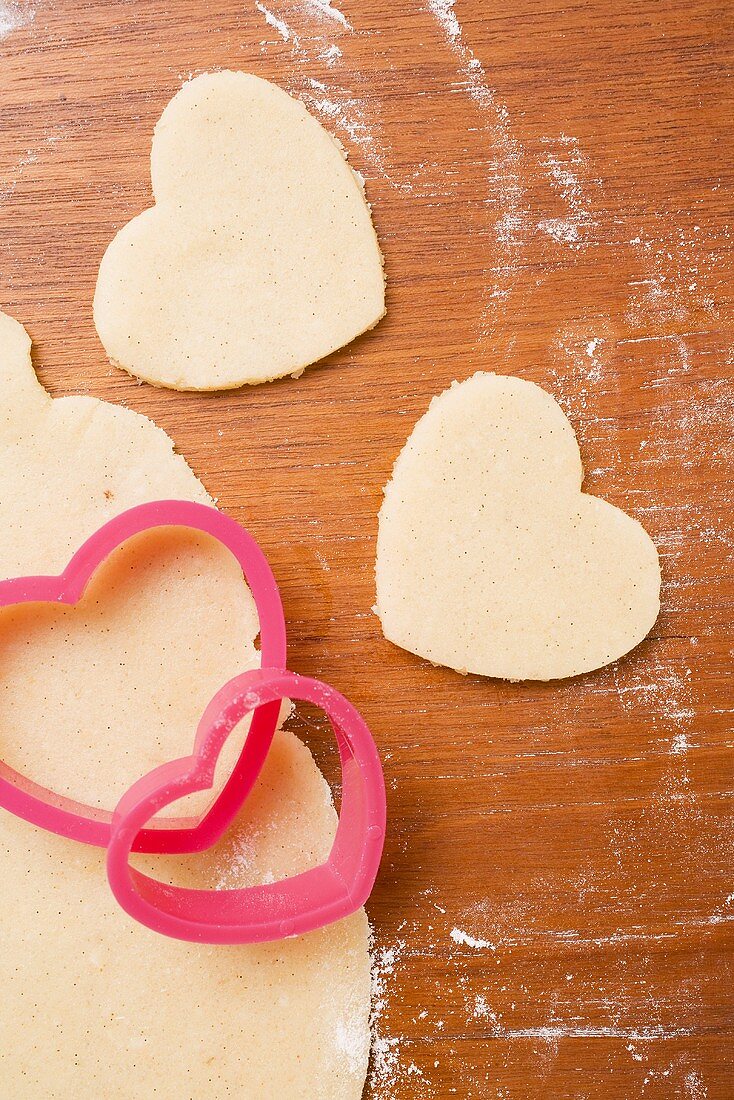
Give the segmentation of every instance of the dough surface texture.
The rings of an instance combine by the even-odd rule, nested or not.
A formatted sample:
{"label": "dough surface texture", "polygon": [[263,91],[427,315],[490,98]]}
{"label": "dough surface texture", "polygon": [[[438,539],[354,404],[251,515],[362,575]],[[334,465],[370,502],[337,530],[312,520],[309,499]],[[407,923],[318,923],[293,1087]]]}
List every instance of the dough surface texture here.
{"label": "dough surface texture", "polygon": [[456,670],[512,680],[547,680],[576,675],[611,663],[637,645],[651,629],[659,610],[660,570],[656,547],[638,521],[605,501],[582,492],[583,469],[574,430],[558,405],[541,387],[524,380],[480,372],[434,398],[399,455],[380,510],[376,568],[377,611],[386,638],[409,651]]}
{"label": "dough surface texture", "polygon": [[268,81],[240,72],[221,72],[203,75],[185,84],[164,111],[156,127],[151,151],[151,175],[155,204],[124,226],[109,246],[101,262],[94,302],[95,324],[110,361],[152,384],[183,390],[218,390],[263,382],[302,371],[376,325],[385,312],[383,262],[363,188],[346,161],[340,146],[299,101]]}
{"label": "dough surface texture", "polygon": [[[14,1100],[60,1100],[113,1095],[118,1100],[199,1098],[360,1100],[367,1068],[370,983],[367,922],[364,912],[309,936],[270,945],[222,948],[171,941],[139,926],[118,908],[108,888],[101,851],[49,835],[0,810],[0,982],[0,1091]],[[0,612],[0,758],[59,792],[112,808],[129,783],[159,762],[190,753],[197,720],[212,695],[233,673],[258,663],[256,609],[236,563],[222,547],[205,537],[182,531],[160,531],[133,539],[108,560],[77,607],[10,608]],[[136,413],[89,397],[49,398],[32,371],[29,340],[21,325],[0,313],[0,576],[59,572],[81,542],[113,514],[145,501],[169,497],[212,503],[163,430]],[[281,730],[256,788],[227,835],[208,853],[183,857],[143,857],[152,875],[191,885],[233,887],[293,873],[321,862],[331,846],[336,818],[327,787],[307,748],[292,734]],[[202,809],[189,802],[173,808],[176,815]]]}

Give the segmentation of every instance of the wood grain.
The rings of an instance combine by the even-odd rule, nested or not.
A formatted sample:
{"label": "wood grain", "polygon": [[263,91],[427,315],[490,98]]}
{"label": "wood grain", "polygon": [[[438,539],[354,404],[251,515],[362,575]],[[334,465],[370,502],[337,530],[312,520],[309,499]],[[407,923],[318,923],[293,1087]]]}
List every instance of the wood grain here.
{"label": "wood grain", "polygon": [[[368,1092],[371,1097],[727,1099],[734,1094],[732,1055],[732,560],[732,412],[731,119],[732,7],[716,0],[588,0],[560,6],[541,0],[456,0],[456,24],[406,0],[342,0],[351,29],[304,2],[266,5],[285,25],[288,41],[249,0],[35,1],[35,13],[0,40],[0,305],[30,328],[39,376],[54,395],[83,392],[128,405],[164,426],[223,508],[256,532],[282,584],[291,631],[293,668],[328,679],[364,709],[384,753],[390,792],[390,834],[383,872],[369,908],[376,936],[378,1054]],[[90,317],[97,265],[115,230],[150,202],[148,158],[152,126],[184,77],[214,67],[243,68],[273,79],[305,100],[347,147],[352,164],[364,174],[387,264],[389,313],[378,329],[302,377],[223,396],[183,395],[141,386],[107,365]],[[648,641],[613,667],[566,683],[507,685],[438,670],[386,643],[371,612],[377,510],[394,458],[434,392],[480,368],[529,377],[559,397],[579,432],[588,488],[642,519],[660,547],[664,571],[663,611]]]}

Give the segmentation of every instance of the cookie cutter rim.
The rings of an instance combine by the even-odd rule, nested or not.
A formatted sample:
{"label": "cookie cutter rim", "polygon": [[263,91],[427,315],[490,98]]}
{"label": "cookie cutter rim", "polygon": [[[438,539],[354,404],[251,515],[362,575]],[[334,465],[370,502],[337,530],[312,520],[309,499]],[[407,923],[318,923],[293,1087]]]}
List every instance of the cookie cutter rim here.
{"label": "cookie cutter rim", "polygon": [[[386,828],[386,798],[384,776],[375,742],[362,716],[338,691],[319,681],[284,670],[263,668],[237,675],[216,694],[201,718],[192,755],[160,766],[137,781],[122,797],[114,814],[106,861],[108,880],[116,900],[131,917],[160,934],[187,941],[214,944],[237,944],[273,941],[313,931],[353,913],[365,903],[374,885],[382,854]],[[311,702],[326,712],[336,737],[342,769],[342,793],[338,827],[327,862],[278,882],[236,889],[194,889],[166,884],[131,867],[129,859],[141,830],[159,810],[186,795],[211,786],[219,754],[230,732],[247,713],[284,697]]]}
{"label": "cookie cutter rim", "polygon": [[[284,615],[278,586],[265,556],[254,538],[237,522],[215,508],[200,503],[172,499],[144,503],[120,513],[97,530],[78,548],[61,574],[23,576],[0,581],[0,608],[29,603],[60,603],[72,606],[79,602],[93,576],[114,551],[131,538],[146,531],[162,527],[182,527],[207,533],[227,548],[239,564],[254,599],[260,623],[260,662],[270,667],[285,668],[287,643]],[[201,851],[213,845],[225,831],[254,784],[263,765],[279,719],[280,704],[269,701],[253,713],[250,729],[236,765],[213,802],[199,819],[169,819],[141,830],[135,841],[135,851],[153,853],[180,853]],[[43,829],[74,840],[104,848],[109,844],[114,813],[55,793],[0,760],[0,807]]]}

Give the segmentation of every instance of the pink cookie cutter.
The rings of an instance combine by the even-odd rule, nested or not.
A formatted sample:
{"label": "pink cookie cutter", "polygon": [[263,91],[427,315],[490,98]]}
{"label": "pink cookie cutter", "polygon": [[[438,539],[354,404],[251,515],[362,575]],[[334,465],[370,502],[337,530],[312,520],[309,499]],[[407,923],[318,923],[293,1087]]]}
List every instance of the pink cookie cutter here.
{"label": "pink cookie cutter", "polygon": [[[54,602],[74,605],[82,596],[91,577],[108,556],[130,538],[145,531],[164,526],[183,527],[206,532],[227,548],[239,563],[254,598],[260,622],[261,661],[266,667],[286,668],[286,632],[280,593],[267,561],[254,539],[236,522],[214,508],[188,501],[164,500],[133,507],[108,522],[83,544],[60,575],[23,577],[0,582],[0,607],[23,603]],[[255,711],[241,756],[215,801],[200,819],[172,819],[137,831],[133,847],[138,852],[177,853],[200,851],[210,847],[223,834],[255,783],[266,757],[279,717],[279,702],[269,698]],[[110,842],[112,813],[53,793],[0,761],[0,805],[20,817],[53,833],[105,848]]]}
{"label": "pink cookie cutter", "polygon": [[[382,854],[386,825],[386,803],[384,779],[377,749],[369,730],[356,709],[334,689],[318,681],[283,670],[262,668],[236,676],[216,694],[203,715],[197,733],[193,755],[161,766],[140,779],[123,795],[114,814],[107,856],[107,875],[118,904],[139,922],[166,936],[189,941],[222,944],[265,942],[310,932],[351,914],[365,903],[374,883]],[[278,882],[237,889],[216,890],[183,888],[162,883],[131,867],[129,860],[147,823],[163,808],[190,793],[211,787],[219,753],[233,727],[249,712],[275,706],[285,697],[308,701],[322,708],[329,718],[337,740],[342,770],[341,810],[333,846],[326,863]]]}

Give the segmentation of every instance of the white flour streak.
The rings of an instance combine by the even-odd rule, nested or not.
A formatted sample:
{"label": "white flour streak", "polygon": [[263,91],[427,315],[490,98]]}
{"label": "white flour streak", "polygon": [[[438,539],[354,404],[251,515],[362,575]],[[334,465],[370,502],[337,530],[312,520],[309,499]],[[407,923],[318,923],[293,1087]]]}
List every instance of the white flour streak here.
{"label": "white flour streak", "polygon": [[307,106],[327,119],[354,144],[359,146],[370,166],[381,174],[385,176],[384,159],[368,121],[365,103],[357,97],[351,96],[342,89],[336,90],[319,81],[310,78],[309,83],[313,91],[303,93],[301,97]]}
{"label": "white flour streak", "polygon": [[643,1041],[668,1040],[689,1037],[694,1033],[690,1028],[668,1028],[661,1026],[624,1028],[613,1026],[584,1026],[552,1024],[535,1027],[521,1028],[506,1028],[500,1025],[492,1029],[492,1035],[507,1039],[538,1039],[544,1042],[555,1044],[564,1039],[573,1038],[601,1038],[624,1039],[632,1041]]}
{"label": "white flour streak", "polygon": [[[392,1100],[399,1083],[407,1077],[423,1076],[413,1063],[406,1063],[402,1055],[402,1047],[410,1042],[404,1036],[390,1035],[385,1030],[385,1014],[389,1007],[391,982],[395,977],[397,967],[407,950],[407,940],[399,939],[388,947],[379,947],[372,943],[372,1000],[370,1024],[372,1035],[372,1058],[369,1076],[371,1094],[378,1100]],[[412,1093],[413,1097],[431,1095],[424,1093]]]}
{"label": "white flour streak", "polygon": [[461,27],[454,10],[454,6],[455,0],[429,0],[428,7],[443,28],[448,38],[453,42],[457,42],[461,37]]}
{"label": "white flour streak", "polygon": [[470,947],[477,950],[488,949],[492,951],[496,950],[495,946],[492,942],[482,939],[476,938],[455,926],[450,933],[451,938],[456,944]]}
{"label": "white flour streak", "polygon": [[309,7],[313,8],[321,15],[340,24],[347,30],[352,30],[351,24],[348,22],[343,13],[327,0],[307,0]]}
{"label": "white flour streak", "polygon": [[[339,32],[343,39],[344,31],[352,32],[353,28],[338,8],[324,0],[304,0],[299,10],[289,7],[287,13],[279,0],[271,0],[269,8],[260,0],[256,0],[256,8],[290,47],[294,63],[294,76],[289,91],[302,99],[306,106],[331,124],[329,128],[347,139],[349,144],[359,147],[366,165],[401,191],[412,192],[412,184],[400,184],[391,179],[385,165],[385,159],[372,127],[370,104],[344,87],[328,85],[311,74],[317,61],[331,69],[343,57],[342,49],[321,32],[324,23],[337,23],[344,29]],[[297,71],[295,65],[302,67],[308,74]],[[318,24],[318,30],[312,30],[314,18]]]}
{"label": "white flour streak", "polygon": [[[330,128],[345,136],[352,145],[359,148],[363,161],[363,166],[382,178],[397,191],[404,194],[415,194],[414,180],[418,178],[424,166],[418,166],[410,180],[397,180],[386,164],[384,153],[379,143],[370,116],[375,112],[367,100],[351,94],[346,88],[326,84],[311,77],[307,81],[309,90],[300,91],[299,96],[311,111],[317,113],[332,124]],[[352,166],[364,191],[364,175]]]}
{"label": "white flour streak", "polygon": [[496,302],[504,300],[508,297],[517,267],[517,247],[520,243],[520,233],[527,220],[527,212],[522,208],[523,189],[520,179],[519,167],[522,154],[521,146],[512,135],[507,107],[497,103],[495,95],[488,83],[482,62],[464,42],[461,25],[455,11],[454,0],[429,0],[428,7],[444,32],[448,44],[456,56],[465,90],[479,108],[485,120],[483,129],[496,151],[496,157],[488,162],[489,190],[488,205],[497,206],[500,212],[494,224],[494,231],[499,253],[497,261],[490,272],[494,285],[488,288],[489,301],[485,313],[490,311]]}
{"label": "white flour streak", "polygon": [[13,3],[4,3],[0,0],[0,41],[12,32],[30,25],[35,18],[36,13],[35,9],[27,4]]}
{"label": "white flour streak", "polygon": [[556,148],[550,150],[541,160],[541,166],[547,173],[551,186],[568,210],[563,217],[543,219],[538,223],[540,229],[559,243],[570,245],[574,250],[583,246],[586,231],[596,224],[581,180],[587,169],[587,162],[581,152],[577,138],[562,134],[554,144],[548,139],[543,139],[546,145],[556,144]]}
{"label": "white flour streak", "polygon": [[285,42],[293,41],[293,45],[298,45],[298,38],[284,20],[275,15],[260,2],[260,0],[256,0],[255,7],[264,17],[267,24],[274,28]]}
{"label": "white flour streak", "polygon": [[[691,680],[692,670],[686,665],[677,668],[659,653],[651,653],[644,663],[633,663],[623,666],[624,672],[617,666],[612,666],[617,693],[624,709],[631,714],[639,713],[641,707],[648,711],[647,720],[665,727],[681,730],[688,728],[696,717],[692,702]],[[687,738],[682,741],[675,738],[673,752],[682,755],[688,746]]]}
{"label": "white flour streak", "polygon": [[332,44],[318,54],[319,59],[325,62],[328,66],[332,66],[343,56],[342,51],[337,44]]}

